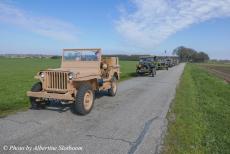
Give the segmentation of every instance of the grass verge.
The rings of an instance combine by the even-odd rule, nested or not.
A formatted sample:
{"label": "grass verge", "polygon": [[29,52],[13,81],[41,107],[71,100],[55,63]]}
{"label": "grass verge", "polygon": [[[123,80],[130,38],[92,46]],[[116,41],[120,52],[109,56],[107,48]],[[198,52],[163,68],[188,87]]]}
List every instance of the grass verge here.
{"label": "grass verge", "polygon": [[187,64],[184,71],[179,87],[178,86],[176,94],[173,104],[172,102],[171,110],[168,114],[169,125],[168,128],[168,134],[166,135],[164,148],[163,153],[226,153],[230,153],[230,135],[229,131],[230,127],[230,85],[218,78],[214,76],[209,73],[203,68],[198,67],[198,65],[194,64]]}

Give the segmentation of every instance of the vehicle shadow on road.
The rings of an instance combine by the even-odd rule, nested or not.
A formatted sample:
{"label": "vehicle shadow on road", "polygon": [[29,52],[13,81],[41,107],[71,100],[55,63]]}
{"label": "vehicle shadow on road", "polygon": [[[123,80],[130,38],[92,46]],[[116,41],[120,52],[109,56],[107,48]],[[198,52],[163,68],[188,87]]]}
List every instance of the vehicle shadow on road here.
{"label": "vehicle shadow on road", "polygon": [[95,100],[97,99],[101,99],[100,98],[105,96],[109,97],[108,91],[101,91],[99,92],[95,92]]}
{"label": "vehicle shadow on road", "polygon": [[[70,110],[72,112],[71,106],[74,104],[62,104],[61,101],[49,101],[49,102],[44,110],[46,110],[55,111],[60,113],[65,112]],[[107,91],[101,91],[99,92],[95,92],[95,100],[98,99],[100,99],[102,97],[107,97],[105,96],[109,97],[109,95]]]}
{"label": "vehicle shadow on road", "polygon": [[71,105],[73,104],[63,104],[59,101],[50,101],[47,105],[45,109],[46,110],[54,111],[62,113],[63,112],[69,111],[71,109]]}

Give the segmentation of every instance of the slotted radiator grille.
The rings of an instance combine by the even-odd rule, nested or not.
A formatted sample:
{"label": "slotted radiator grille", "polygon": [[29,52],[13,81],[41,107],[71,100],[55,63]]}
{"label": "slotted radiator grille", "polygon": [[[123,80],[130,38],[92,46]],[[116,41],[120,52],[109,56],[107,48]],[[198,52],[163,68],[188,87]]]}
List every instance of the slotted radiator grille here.
{"label": "slotted radiator grille", "polygon": [[67,83],[68,73],[66,72],[46,72],[45,77],[45,89],[50,90],[60,90],[62,91],[67,90]]}

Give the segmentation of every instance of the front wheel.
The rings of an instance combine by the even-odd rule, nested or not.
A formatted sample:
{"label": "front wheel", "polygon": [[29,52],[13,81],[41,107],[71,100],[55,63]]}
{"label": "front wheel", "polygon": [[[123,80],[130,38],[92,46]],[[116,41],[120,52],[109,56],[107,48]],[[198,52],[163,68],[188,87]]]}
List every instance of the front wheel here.
{"label": "front wheel", "polygon": [[156,74],[156,69],[154,67],[152,70],[152,77],[154,77],[157,73]]}
{"label": "front wheel", "polygon": [[75,100],[75,101],[72,108],[74,113],[82,115],[86,115],[87,114],[92,110],[95,98],[94,93],[90,84],[84,84],[78,89],[77,94]]}
{"label": "front wheel", "polygon": [[116,77],[113,77],[111,83],[111,87],[108,91],[109,95],[111,96],[115,96],[117,92],[117,81]]}
{"label": "front wheel", "polygon": [[153,78],[156,74],[156,70],[157,69],[153,68],[151,74]]}
{"label": "front wheel", "polygon": [[[31,105],[31,109],[38,110],[38,109],[45,108],[45,106],[44,102],[40,102],[36,100],[38,99],[34,97],[29,97]],[[42,83],[40,82],[38,82],[34,84],[31,89],[32,92],[40,92],[42,89]]]}

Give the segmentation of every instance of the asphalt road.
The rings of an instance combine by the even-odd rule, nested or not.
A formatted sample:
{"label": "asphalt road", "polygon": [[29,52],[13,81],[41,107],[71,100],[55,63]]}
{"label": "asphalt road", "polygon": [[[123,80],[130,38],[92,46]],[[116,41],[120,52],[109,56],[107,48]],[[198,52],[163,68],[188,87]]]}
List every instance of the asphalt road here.
{"label": "asphalt road", "polygon": [[[0,119],[0,153],[25,153],[29,152],[30,148],[38,147],[29,153],[43,153],[47,152],[52,153],[96,153],[100,154],[121,153],[134,154],[132,153],[143,154],[158,153],[167,127],[166,115],[169,109],[170,104],[175,94],[176,87],[179,82],[180,77],[183,71],[185,64],[181,64],[167,70],[157,71],[157,76],[153,78],[151,77],[137,77],[120,83],[118,92],[115,97],[104,96],[96,99],[94,108],[90,114],[86,116],[79,116],[72,114],[68,108],[64,109],[37,110],[31,110],[6,117]],[[43,148],[49,148],[47,151],[39,150],[39,146]]]}

